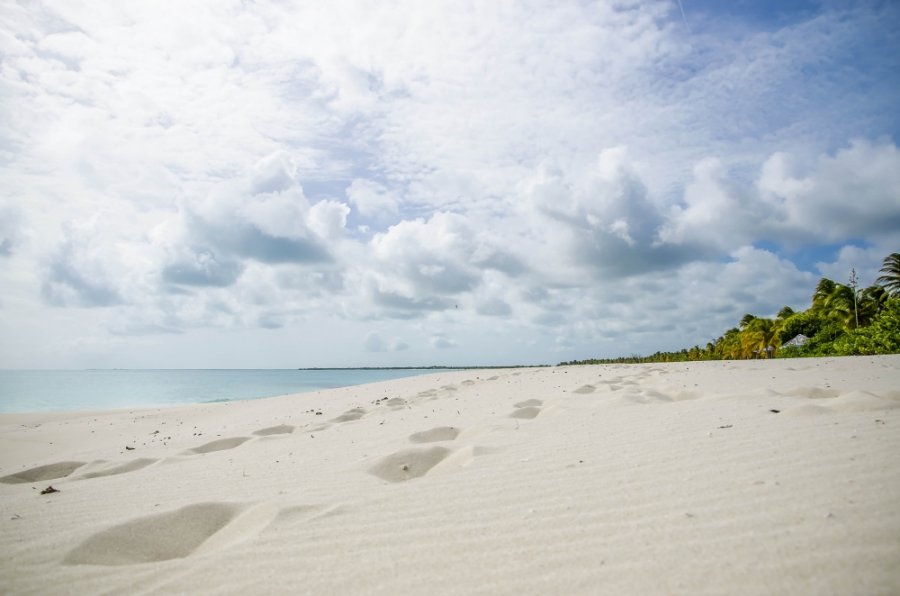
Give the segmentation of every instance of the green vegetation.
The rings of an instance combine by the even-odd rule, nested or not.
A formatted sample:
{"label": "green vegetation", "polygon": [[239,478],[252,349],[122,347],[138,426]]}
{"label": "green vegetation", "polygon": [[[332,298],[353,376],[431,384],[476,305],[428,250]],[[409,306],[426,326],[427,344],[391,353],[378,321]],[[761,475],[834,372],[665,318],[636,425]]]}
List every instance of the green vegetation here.
{"label": "green vegetation", "polygon": [[862,355],[900,353],[900,253],[893,253],[886,258],[875,285],[860,289],[855,286],[855,271],[851,276],[851,283],[847,286],[823,277],[816,286],[809,309],[797,313],[785,305],[775,318],[763,318],[746,313],[737,327],[728,330],[721,337],[702,348],[698,346],[674,352],[658,352],[652,355],[566,362],[562,364],[637,363],[785,357]]}

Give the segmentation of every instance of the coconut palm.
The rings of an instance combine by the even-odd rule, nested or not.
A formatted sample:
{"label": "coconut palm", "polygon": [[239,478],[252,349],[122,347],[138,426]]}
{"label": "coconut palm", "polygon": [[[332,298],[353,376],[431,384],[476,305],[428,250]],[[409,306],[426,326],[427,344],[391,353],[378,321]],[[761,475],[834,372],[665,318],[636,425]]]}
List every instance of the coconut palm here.
{"label": "coconut palm", "polygon": [[879,271],[884,274],[877,278],[876,282],[885,288],[890,295],[895,296],[900,295],[900,253],[893,253],[884,259],[883,266]]}
{"label": "coconut palm", "polygon": [[742,357],[740,337],[740,330],[737,328],[731,328],[721,337],[716,340],[715,345],[715,350],[719,358],[728,359],[737,359]]}
{"label": "coconut palm", "polygon": [[828,317],[839,321],[846,327],[852,329],[856,327],[856,296],[853,288],[842,284],[835,284],[834,290],[825,300],[824,307],[825,312]]}
{"label": "coconut palm", "polygon": [[824,310],[829,297],[833,294],[837,285],[835,282],[827,278],[821,278],[817,285],[812,300],[812,308],[816,310]]}
{"label": "coconut palm", "polygon": [[741,319],[739,323],[740,329],[744,329],[752,323],[757,318],[753,315],[748,313],[744,315]]}
{"label": "coconut palm", "polygon": [[[751,357],[755,354],[766,354],[766,358],[774,355],[775,349],[780,346],[779,327],[773,319],[761,318],[754,318],[741,333],[741,341],[745,357]],[[772,347],[771,351],[767,348]]]}
{"label": "coconut palm", "polygon": [[854,289],[849,286],[837,283],[827,278],[822,278],[817,285],[815,292],[812,298],[812,305],[808,312],[816,313],[826,319],[838,322],[846,328],[856,328],[856,310]]}
{"label": "coconut palm", "polygon": [[874,285],[861,290],[858,295],[858,309],[860,326],[865,326],[870,324],[875,317],[884,307],[891,294],[883,287],[878,285]]}
{"label": "coconut palm", "polygon": [[787,319],[793,315],[797,313],[789,306],[785,306],[777,313],[777,318],[779,321],[783,321]]}

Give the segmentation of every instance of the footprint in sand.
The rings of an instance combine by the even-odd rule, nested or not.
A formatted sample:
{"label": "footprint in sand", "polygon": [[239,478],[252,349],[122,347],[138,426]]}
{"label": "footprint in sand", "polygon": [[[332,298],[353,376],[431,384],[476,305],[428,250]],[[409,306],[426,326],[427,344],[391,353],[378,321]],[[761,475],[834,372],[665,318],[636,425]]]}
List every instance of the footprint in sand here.
{"label": "footprint in sand", "polygon": [[443,426],[445,427],[438,427],[425,431],[412,434],[408,438],[410,442],[417,443],[422,443],[446,441],[455,440],[461,431],[457,428]]}
{"label": "footprint in sand", "polygon": [[522,419],[533,419],[537,417],[541,412],[541,408],[537,407],[525,407],[523,408],[519,408],[515,410],[510,414],[509,418]]}
{"label": "footprint in sand", "polygon": [[663,402],[665,403],[673,401],[672,397],[665,393],[653,389],[649,389],[628,390],[623,398],[636,403],[645,404],[651,404]]}
{"label": "footprint in sand", "polygon": [[801,397],[806,397],[812,399],[825,399],[838,397],[840,393],[834,389],[817,387],[798,387],[784,393],[787,395]]}
{"label": "footprint in sand", "polygon": [[809,403],[811,404],[804,404],[787,408],[781,411],[781,415],[786,417],[795,416],[800,417],[834,413],[834,411],[830,408],[817,405]]}
{"label": "footprint in sand", "polygon": [[224,503],[201,503],[187,506],[174,511],[143,517],[117,525],[93,535],[70,552],[62,562],[68,565],[86,564],[112,566],[154,562],[187,557],[211,537],[232,521],[244,509],[243,505]]}
{"label": "footprint in sand", "polygon": [[189,449],[183,452],[184,455],[203,454],[218,451],[226,450],[235,448],[250,440],[250,437],[233,437],[231,438],[225,438],[210,442],[195,448]]}
{"label": "footprint in sand", "polygon": [[261,429],[253,432],[252,434],[258,436],[266,436],[282,434],[290,434],[294,432],[295,427],[291,425],[286,425],[282,425],[274,426]]}
{"label": "footprint in sand", "polygon": [[514,408],[519,408],[535,406],[539,406],[543,405],[543,401],[536,399],[531,399],[523,401],[514,404]]}
{"label": "footprint in sand", "polygon": [[606,379],[599,381],[599,383],[607,385],[611,391],[617,391],[621,389],[622,379],[621,377],[613,377],[615,378]]}
{"label": "footprint in sand", "polygon": [[314,505],[293,505],[281,508],[270,524],[265,529],[265,531],[277,531],[296,524],[312,522],[327,518],[341,515],[347,512],[348,508],[344,505],[339,504],[327,505],[316,504]]}
{"label": "footprint in sand", "polygon": [[829,401],[829,405],[835,410],[847,412],[861,412],[870,411],[875,412],[900,408],[900,405],[895,400],[887,399],[880,395],[865,391],[859,390],[854,390],[842,394],[836,399]]}
{"label": "footprint in sand", "polygon": [[596,387],[594,385],[586,384],[573,391],[573,393],[580,394],[590,394],[596,391]]}
{"label": "footprint in sand", "polygon": [[[157,459],[147,458],[139,458],[129,462],[110,465],[99,470],[87,472],[74,479],[89,479],[117,475],[139,470],[149,466],[157,462]],[[106,462],[96,462],[101,464]]]}
{"label": "footprint in sand", "polygon": [[89,564],[93,565],[114,566],[157,562],[182,558],[227,547],[287,522],[308,521],[339,513],[341,507],[319,505],[282,507],[269,503],[255,505],[238,503],[209,502],[189,505],[173,511],[140,517],[114,526],[93,535],[69,552],[62,562],[67,565]]}
{"label": "footprint in sand", "polygon": [[77,469],[85,464],[85,462],[64,461],[56,463],[40,466],[5,476],[0,478],[0,483],[9,484],[20,484],[59,479],[68,476]]}
{"label": "footprint in sand", "polygon": [[510,414],[509,418],[524,419],[535,419],[540,413],[542,408],[543,402],[537,399],[528,399],[514,404],[515,410]]}
{"label": "footprint in sand", "polygon": [[452,453],[449,448],[438,446],[422,449],[412,449],[402,450],[383,458],[367,471],[371,474],[392,483],[402,482],[423,476]]}
{"label": "footprint in sand", "polygon": [[352,409],[345,412],[339,416],[330,421],[338,423],[353,421],[357,420],[363,417],[367,412],[365,409],[357,407]]}

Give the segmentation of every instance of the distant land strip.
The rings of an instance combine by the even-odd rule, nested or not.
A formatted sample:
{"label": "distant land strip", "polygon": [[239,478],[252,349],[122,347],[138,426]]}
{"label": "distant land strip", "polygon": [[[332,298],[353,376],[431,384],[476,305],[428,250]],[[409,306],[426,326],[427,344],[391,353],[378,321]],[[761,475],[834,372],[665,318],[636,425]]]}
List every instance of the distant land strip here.
{"label": "distant land strip", "polygon": [[529,364],[527,365],[493,365],[487,366],[483,365],[469,366],[442,366],[438,365],[422,366],[408,366],[360,367],[303,367],[296,369],[306,371],[361,370],[463,370],[486,369],[500,369],[523,368],[545,367],[552,366],[548,364]]}

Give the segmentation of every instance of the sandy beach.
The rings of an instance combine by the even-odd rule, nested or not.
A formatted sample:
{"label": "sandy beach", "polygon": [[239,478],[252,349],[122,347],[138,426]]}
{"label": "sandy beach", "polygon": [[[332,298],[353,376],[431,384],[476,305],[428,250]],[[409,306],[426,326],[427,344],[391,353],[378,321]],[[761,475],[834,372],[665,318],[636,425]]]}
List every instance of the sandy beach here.
{"label": "sandy beach", "polygon": [[0,415],[0,592],[7,594],[257,594],[900,594],[900,356],[458,371],[270,399],[147,410]]}

